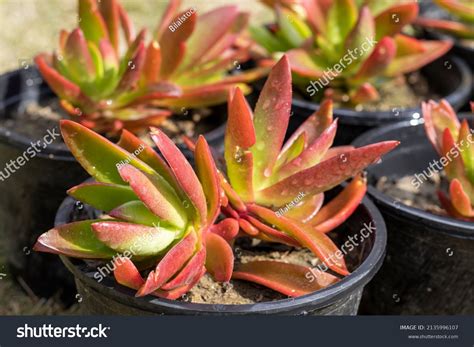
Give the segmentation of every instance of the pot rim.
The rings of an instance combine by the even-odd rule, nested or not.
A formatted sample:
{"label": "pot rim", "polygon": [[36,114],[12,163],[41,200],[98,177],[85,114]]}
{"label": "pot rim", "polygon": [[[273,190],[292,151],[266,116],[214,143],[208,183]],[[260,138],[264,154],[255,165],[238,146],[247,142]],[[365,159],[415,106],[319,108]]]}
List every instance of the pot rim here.
{"label": "pot rim", "polygon": [[[27,90],[23,90],[5,99],[0,101],[0,110],[15,104],[29,99],[31,100],[40,99],[48,97],[56,97],[55,95],[45,83],[43,83]],[[32,139],[15,131],[9,130],[0,126],[0,142],[10,145],[22,151],[26,151],[31,145]],[[65,161],[74,161],[76,160],[64,143],[50,144],[35,156],[46,159],[55,159]],[[203,134],[210,145],[218,141],[224,137],[227,122],[225,120],[222,124]],[[23,69],[17,69],[0,75],[0,84],[9,82],[7,81],[14,76],[21,75]],[[59,121],[57,126],[59,130]]]}
{"label": "pot rim", "polygon": [[[253,304],[244,304],[240,305],[188,303],[148,296],[141,298],[134,298],[135,291],[121,286],[119,290],[115,289],[116,282],[107,277],[100,283],[80,270],[78,266],[73,264],[70,258],[64,256],[60,256],[67,268],[80,280],[100,292],[104,293],[112,299],[124,304],[129,305],[144,311],[153,312],[158,308],[169,310],[185,314],[244,314],[248,313],[255,314],[265,314],[284,313],[290,310],[301,309],[309,306],[313,310],[329,306],[357,289],[365,286],[373,277],[382,265],[385,254],[387,235],[386,225],[380,212],[373,202],[366,196],[361,203],[366,209],[376,227],[375,237],[372,249],[365,260],[350,274],[337,283],[321,290],[300,297]],[[63,224],[67,220],[66,211],[70,210],[75,203],[74,199],[68,197],[62,203],[56,216],[55,225]],[[106,285],[108,279],[109,285]]]}
{"label": "pot rim", "polygon": [[[392,122],[396,122],[413,119],[419,119],[421,116],[421,108],[418,106],[413,108],[399,109],[400,114],[395,117],[393,111],[356,111],[352,109],[342,108],[334,108],[333,112],[335,117],[346,124],[360,124],[360,122],[376,125],[384,124],[388,121]],[[469,98],[472,89],[473,79],[470,69],[462,59],[452,54],[450,54],[444,57],[446,61],[449,61],[457,68],[449,71],[455,70],[460,76],[461,81],[451,93],[442,97],[448,101],[455,109],[459,109]],[[319,109],[319,104],[314,102],[293,98],[292,102],[292,106],[313,112]]]}
{"label": "pot rim", "polygon": [[[405,219],[418,223],[426,221],[431,221],[440,226],[436,229],[430,228],[431,230],[453,236],[470,239],[474,239],[474,223],[460,220],[450,217],[436,215],[418,208],[408,206],[383,193],[378,190],[371,184],[368,187],[368,193],[375,203],[393,211],[401,216]],[[369,142],[367,139],[371,141],[376,136],[389,131],[398,130],[408,127],[419,126],[423,126],[423,119],[401,122],[391,124],[370,130],[357,137],[351,144],[357,147],[362,146]],[[389,160],[384,159],[380,165]],[[367,171],[370,173],[370,166]],[[460,115],[466,113],[458,113]]]}

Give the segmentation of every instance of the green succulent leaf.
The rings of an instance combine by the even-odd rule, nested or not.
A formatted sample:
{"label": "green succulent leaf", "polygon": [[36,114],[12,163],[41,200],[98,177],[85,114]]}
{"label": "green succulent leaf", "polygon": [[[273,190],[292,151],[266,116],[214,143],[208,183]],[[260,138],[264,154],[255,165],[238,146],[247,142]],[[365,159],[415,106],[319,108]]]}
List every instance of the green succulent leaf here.
{"label": "green succulent leaf", "polygon": [[335,45],[339,51],[347,36],[354,26],[357,20],[357,7],[353,0],[335,0],[329,10],[326,31],[327,37],[333,45]]}
{"label": "green succulent leaf", "polygon": [[92,206],[97,209],[103,211],[108,212],[119,206],[128,202],[138,200],[138,198],[131,188],[127,186],[115,184],[96,182],[86,183],[70,188],[67,193],[74,198]]}
{"label": "green succulent leaf", "polygon": [[98,239],[92,231],[91,225],[100,220],[87,220],[63,225],[52,229],[40,236],[33,250],[51,253],[64,255],[72,257],[90,259],[108,259],[113,257],[116,253],[114,250],[108,247]]}
{"label": "green succulent leaf", "polygon": [[113,221],[101,221],[90,224],[92,229],[97,238],[103,243],[112,249],[120,253],[131,252],[133,256],[142,258],[146,257],[150,257],[158,255],[167,249],[175,239],[175,232],[158,226],[150,227],[142,225]]}

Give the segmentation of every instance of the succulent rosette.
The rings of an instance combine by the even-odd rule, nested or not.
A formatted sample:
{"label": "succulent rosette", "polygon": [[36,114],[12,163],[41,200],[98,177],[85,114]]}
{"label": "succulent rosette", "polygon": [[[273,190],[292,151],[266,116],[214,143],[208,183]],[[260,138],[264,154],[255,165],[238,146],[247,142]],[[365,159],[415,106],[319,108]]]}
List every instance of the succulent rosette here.
{"label": "succulent rosette", "polygon": [[418,3],[411,1],[376,1],[334,0],[321,1],[315,0],[266,0],[262,2],[274,10],[276,21],[271,25],[251,28],[252,36],[261,47],[259,54],[271,60],[263,60],[262,64],[270,63],[284,52],[288,55],[295,78],[295,82],[313,96],[322,95],[321,91],[335,100],[357,104],[380,99],[378,87],[382,81],[415,71],[446,53],[453,45],[448,41],[424,41],[406,35],[401,31],[414,22],[418,14]]}
{"label": "succulent rosette", "polygon": [[[473,131],[469,126],[467,119],[460,121],[457,117],[455,112],[447,101],[443,100],[439,103],[432,101],[422,104],[422,110],[425,123],[426,132],[429,139],[438,153],[443,159],[442,163],[444,167],[444,171],[449,182],[449,195],[442,191],[438,193],[440,201],[447,212],[452,216],[459,219],[470,221],[474,221],[474,142]],[[471,103],[471,108],[474,113],[474,103]]]}
{"label": "succulent rosette", "polygon": [[170,0],[152,40],[147,44],[146,30],[142,30],[135,36],[129,17],[117,0],[79,0],[79,27],[70,32],[61,31],[58,50],[53,54],[40,54],[34,59],[43,77],[59,98],[61,104],[75,120],[99,132],[119,132],[123,127],[134,132],[150,126],[158,126],[178,108],[195,108],[215,105],[225,101],[230,88],[239,86],[248,92],[250,88],[246,83],[265,73],[266,69],[260,68],[232,75],[228,73],[248,58],[249,42],[241,36],[248,23],[248,14],[239,11],[236,6],[224,6],[199,16],[193,8],[179,13],[180,1]]}
{"label": "succulent rosette", "polygon": [[227,221],[214,225],[214,221],[219,213],[221,193],[217,171],[205,139],[200,136],[195,149],[195,171],[170,139],[158,129],[152,129],[151,135],[161,155],[125,129],[118,144],[114,144],[86,127],[68,120],[62,120],[61,129],[65,142],[78,161],[95,180],[69,189],[68,194],[83,203],[91,206],[105,214],[102,218],[91,220],[82,220],[58,226],[40,236],[34,250],[85,259],[95,259],[113,262],[115,277],[118,283],[137,290],[137,296],[151,294],[170,299],[176,299],[185,293],[197,283],[207,270],[219,281],[229,281],[232,273],[233,254],[229,244],[219,235],[220,229],[230,227]]}
{"label": "succulent rosette", "polygon": [[[369,145],[361,148],[343,147],[331,147],[337,128],[337,120],[333,120],[331,100],[324,102],[316,113],[312,115],[285,141],[290,114],[292,94],[290,63],[285,55],[273,68],[263,89],[253,112],[238,87],[230,98],[228,105],[228,123],[225,138],[225,149],[226,177],[221,172],[221,184],[227,198],[222,204],[222,211],[227,217],[237,220],[243,235],[311,250],[317,258],[336,274],[344,276],[349,274],[343,255],[327,233],[343,223],[359,205],[366,192],[366,181],[361,172],[369,165],[379,160],[381,156],[397,146],[398,142],[390,141]],[[289,296],[296,296],[313,292],[341,278],[323,270],[317,274],[317,281],[308,281],[307,275],[310,270],[302,266],[271,261],[257,262],[237,264],[232,278],[248,280],[264,285]],[[336,197],[323,206],[325,192],[350,178],[354,178]],[[225,235],[229,240],[239,235]]]}
{"label": "succulent rosette", "polygon": [[421,17],[416,20],[416,23],[424,27],[437,30],[451,35],[460,39],[470,40],[474,40],[474,3],[470,0],[434,0],[435,3],[449,13],[453,17],[457,20],[438,19],[432,18]]}

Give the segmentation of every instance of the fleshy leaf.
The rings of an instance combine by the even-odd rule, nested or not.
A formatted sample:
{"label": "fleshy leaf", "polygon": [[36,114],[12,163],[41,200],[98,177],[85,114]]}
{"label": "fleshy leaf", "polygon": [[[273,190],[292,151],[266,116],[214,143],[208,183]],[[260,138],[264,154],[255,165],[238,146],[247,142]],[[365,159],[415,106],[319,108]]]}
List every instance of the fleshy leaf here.
{"label": "fleshy leaf", "polygon": [[464,165],[466,175],[473,186],[474,184],[474,155],[473,136],[471,132],[468,124],[467,119],[464,119],[461,124],[459,132],[459,137],[458,141]]}
{"label": "fleshy leaf", "polygon": [[397,52],[396,56],[386,70],[386,76],[395,76],[417,70],[427,64],[448,52],[454,43],[447,41],[426,41],[418,40],[417,44],[422,47],[423,51],[419,53],[400,55],[398,48],[401,40],[404,40],[402,35],[398,35],[394,38],[397,45]]}
{"label": "fleshy leaf", "polygon": [[[127,130],[123,130],[119,141],[117,145],[122,148],[129,152],[148,165],[159,174],[168,182],[173,183],[174,177],[171,171],[162,158],[151,147]],[[172,188],[176,188],[174,184]]]}
{"label": "fleshy leaf", "polygon": [[[182,24],[175,30],[163,30],[159,43],[160,42],[162,57],[160,75],[163,79],[167,79],[173,74],[183,61],[185,54],[187,51],[185,42],[189,39],[194,30],[197,30],[196,25],[196,13],[192,13],[186,20],[182,21]],[[183,13],[177,15],[173,22],[179,21],[179,18],[183,16]]]}
{"label": "fleshy leaf", "polygon": [[61,120],[61,130],[64,141],[75,157],[88,173],[98,181],[106,183],[124,184],[123,180],[120,176],[116,166],[122,163],[128,163],[149,174],[153,174],[154,170],[144,163],[130,155],[131,154],[86,127],[74,122],[67,120]]}
{"label": "fleshy leaf", "polygon": [[313,226],[316,231],[326,233],[336,228],[348,219],[359,205],[365,195],[367,188],[366,179],[360,174],[352,180],[350,184],[345,187],[344,190],[328,203],[316,214],[314,218],[310,219],[307,223]]}
{"label": "fleshy leaf", "polygon": [[332,270],[342,275],[347,275],[348,273],[342,253],[332,241],[329,237],[322,233],[308,229],[309,227],[287,218],[283,216],[277,216],[275,212],[257,205],[248,205],[249,211],[253,213],[270,224],[275,225],[278,229],[283,231],[298,241],[302,245],[309,249]]}
{"label": "fleshy leaf", "polygon": [[329,127],[325,129],[319,137],[305,149],[303,151],[299,156],[287,164],[286,164],[275,174],[279,181],[293,174],[318,164],[324,156],[327,151],[333,143],[337,129],[337,118]]}
{"label": "fleshy leaf", "polygon": [[67,193],[74,198],[92,206],[97,209],[103,211],[108,212],[119,206],[128,202],[138,200],[138,198],[131,188],[129,186],[97,182],[90,183],[84,183],[69,189]]}
{"label": "fleshy leaf", "polygon": [[88,102],[88,98],[83,95],[79,87],[75,84],[63,76],[54,69],[48,65],[43,55],[40,55],[35,58],[35,62],[43,77],[46,81],[52,90],[61,98],[70,100],[74,102],[79,102],[79,100],[85,100],[86,104]]}
{"label": "fleshy leaf", "polygon": [[156,215],[151,212],[142,201],[133,201],[127,202],[118,206],[112,210],[108,213],[110,216],[126,222],[135,223],[144,225],[149,226],[165,226],[168,228],[170,227],[170,223],[166,223]]}
{"label": "fleshy leaf", "polygon": [[291,201],[302,192],[306,194],[315,194],[323,192],[341,183],[375,162],[384,154],[391,150],[399,144],[397,141],[387,141],[362,147],[342,154],[338,157],[332,157],[310,168],[301,171],[280,181],[269,187],[259,191],[257,201],[262,204],[275,204],[281,206]]}
{"label": "fleshy leaf", "polygon": [[379,74],[383,72],[394,58],[396,52],[396,48],[394,40],[390,37],[384,37],[378,42],[370,56],[366,59],[359,70],[354,77],[355,80],[361,80],[366,79]]}
{"label": "fleshy leaf", "polygon": [[225,138],[225,159],[228,170],[227,174],[232,185],[238,192],[243,199],[249,201],[253,200],[253,158],[251,153],[247,152],[248,148],[255,144],[255,132],[252,121],[252,112],[242,92],[237,88],[228,105],[228,121]]}
{"label": "fleshy leaf", "polygon": [[130,259],[126,257],[117,257],[114,262],[115,267],[114,274],[115,280],[120,284],[129,288],[135,289],[139,289],[145,282],[136,267]]}
{"label": "fleshy leaf", "polygon": [[198,275],[202,273],[206,259],[206,248],[203,247],[200,251],[196,252],[196,253],[188,262],[176,277],[161,287],[162,290],[173,290],[191,284]]}
{"label": "fleshy leaf", "polygon": [[161,131],[155,128],[151,128],[151,137],[164,157],[171,169],[179,185],[190,201],[195,207],[202,224],[205,224],[207,217],[207,208],[206,201],[203,189],[193,169],[187,160],[172,141]]}
{"label": "fleshy leaf", "polygon": [[206,268],[209,273],[211,273],[215,280],[221,282],[226,282],[230,281],[232,274],[234,259],[232,250],[227,241],[217,234],[213,233],[208,233],[205,240],[206,254],[207,252],[206,261]]}
{"label": "fleshy leaf", "polygon": [[77,258],[90,259],[108,259],[113,257],[116,253],[113,249],[109,248],[96,237],[91,228],[92,224],[100,220],[87,220],[63,225],[56,227],[41,235],[34,246],[34,250],[44,252],[64,255]]}
{"label": "fleshy leaf", "polygon": [[80,29],[76,29],[71,32],[66,42],[65,49],[65,58],[69,73],[73,75],[74,81],[78,82],[84,80],[92,79],[94,76],[95,70],[91,55],[90,54],[86,40],[83,33]]}
{"label": "fleshy leaf", "polygon": [[249,215],[246,218],[250,223],[260,231],[258,235],[259,238],[268,241],[275,242],[279,242],[290,246],[297,247],[301,247],[301,244],[291,236],[268,225]]}
{"label": "fleshy leaf", "polygon": [[319,66],[310,54],[310,53],[303,49],[293,49],[289,51],[288,50],[287,55],[291,66],[291,70],[301,76],[308,78],[320,78],[324,73],[325,67]]}
{"label": "fleshy leaf", "polygon": [[412,3],[405,3],[397,4],[387,9],[375,17],[376,35],[376,40],[378,41],[387,36],[392,36],[400,32],[402,28],[414,21],[418,14],[418,4],[414,2]]}
{"label": "fleshy leaf", "polygon": [[324,200],[324,193],[313,195],[306,199],[303,197],[301,201],[293,207],[283,214],[288,217],[305,223],[310,220],[314,217],[317,216],[323,204]]}
{"label": "fleshy leaf", "polygon": [[297,297],[311,293],[326,287],[338,281],[338,278],[326,272],[314,272],[308,267],[280,262],[274,261],[256,261],[237,265],[237,266],[231,278],[250,281],[272,289],[285,295],[293,297]]}
{"label": "fleshy leaf", "polygon": [[270,176],[282,146],[289,120],[291,105],[292,92],[291,85],[291,75],[288,57],[284,56],[273,68],[267,80],[258,100],[254,114],[254,123],[256,139],[256,143],[251,149],[254,161],[253,184],[256,189]]}
{"label": "fleshy leaf", "polygon": [[127,164],[119,168],[120,174],[124,181],[128,182],[131,188],[144,204],[149,208],[151,212],[161,218],[166,222],[170,223],[181,229],[186,225],[187,221],[186,215],[184,210],[176,196],[171,192],[165,190],[161,187],[160,183],[153,179],[153,176],[147,175],[133,166]]}
{"label": "fleshy leaf", "polygon": [[[375,38],[375,25],[374,20],[370,11],[368,7],[365,4],[360,10],[358,19],[356,24],[347,37],[345,44],[346,51],[351,51],[358,52],[359,56],[357,61],[351,65],[346,68],[351,70],[359,66],[361,61],[371,54],[372,50],[370,46]],[[369,47],[366,49],[362,49],[365,43],[369,43]]]}
{"label": "fleshy leaf", "polygon": [[191,231],[186,237],[169,250],[163,258],[158,264],[155,270],[149,273],[144,285],[139,290],[135,296],[139,297],[147,295],[158,289],[174,276],[186,263],[193,255],[196,249],[197,238],[195,232]]}
{"label": "fleshy leaf", "polygon": [[318,110],[308,117],[302,124],[290,137],[283,147],[282,152],[285,152],[289,146],[293,143],[297,137],[306,132],[306,143],[311,143],[319,137],[325,129],[327,129],[333,121],[333,104],[330,99],[326,99],[322,101],[322,102]]}
{"label": "fleshy leaf", "polygon": [[109,39],[106,25],[98,9],[96,0],[79,0],[79,25],[84,34],[87,39],[94,42],[98,45],[101,39]]}
{"label": "fleshy leaf", "polygon": [[221,193],[219,183],[219,179],[216,166],[210,150],[205,138],[201,135],[198,140],[195,149],[195,163],[198,176],[203,188],[206,199],[208,215],[207,216],[207,221],[210,225],[215,220],[219,212],[220,202],[220,197]]}
{"label": "fleshy leaf", "polygon": [[333,44],[337,46],[341,45],[348,34],[354,26],[357,20],[357,8],[354,0],[334,0],[329,10],[327,18],[326,29],[326,34]]}
{"label": "fleshy leaf", "polygon": [[471,203],[470,199],[466,192],[465,192],[461,183],[458,179],[451,180],[450,189],[450,195],[453,206],[462,216],[469,217],[474,217],[474,212]]}
{"label": "fleshy leaf", "polygon": [[181,4],[181,0],[170,0],[162,16],[159,24],[156,30],[155,35],[158,41],[159,40],[160,40],[163,34],[166,30],[169,30],[168,26],[175,16]]}
{"label": "fleshy leaf", "polygon": [[219,39],[223,37],[230,29],[235,21],[238,17],[238,11],[236,6],[223,6],[201,15],[196,24],[195,30],[187,42],[187,53],[183,65],[183,69],[193,65],[200,60]]}
{"label": "fleshy leaf", "polygon": [[230,241],[234,239],[237,235],[239,231],[239,224],[237,220],[233,218],[226,218],[218,223],[213,225],[210,230],[211,233],[213,233],[217,234],[227,241]]}
{"label": "fleshy leaf", "polygon": [[247,234],[253,237],[255,237],[259,234],[259,230],[249,222],[247,220],[243,219],[239,219],[238,221],[239,225],[240,228]]}
{"label": "fleshy leaf", "polygon": [[148,257],[155,256],[166,250],[169,245],[175,240],[175,232],[158,226],[152,227],[136,224],[112,221],[100,221],[92,224],[91,226],[94,233],[99,240],[112,249],[122,253],[127,251],[138,257]]}

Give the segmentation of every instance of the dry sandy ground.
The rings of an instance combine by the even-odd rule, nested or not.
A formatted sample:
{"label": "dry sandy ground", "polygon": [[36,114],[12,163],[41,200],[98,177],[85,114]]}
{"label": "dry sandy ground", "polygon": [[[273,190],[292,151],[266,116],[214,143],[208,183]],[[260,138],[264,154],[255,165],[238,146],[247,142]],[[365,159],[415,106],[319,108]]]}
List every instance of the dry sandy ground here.
{"label": "dry sandy ground", "polygon": [[[0,73],[22,67],[26,64],[31,64],[32,58],[39,52],[53,50],[57,44],[59,29],[71,30],[75,25],[77,20],[76,8],[77,0],[0,0]],[[27,314],[31,315],[54,314],[72,314],[80,312],[80,304],[66,310],[53,298],[48,300],[36,297],[28,293],[28,288],[22,288],[11,281],[2,258],[3,251],[0,237],[0,315],[16,315]],[[163,0],[123,0],[122,2],[132,18],[136,29],[145,26],[151,29],[155,27],[167,2]],[[196,6],[198,13],[225,4],[237,4],[240,8],[251,10],[254,14],[254,21],[260,21],[270,17],[268,13],[262,13],[262,7],[254,0],[227,1],[223,0],[202,0],[188,1],[184,0],[184,7]]]}

